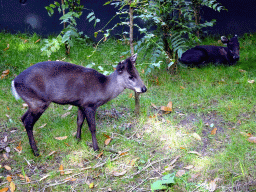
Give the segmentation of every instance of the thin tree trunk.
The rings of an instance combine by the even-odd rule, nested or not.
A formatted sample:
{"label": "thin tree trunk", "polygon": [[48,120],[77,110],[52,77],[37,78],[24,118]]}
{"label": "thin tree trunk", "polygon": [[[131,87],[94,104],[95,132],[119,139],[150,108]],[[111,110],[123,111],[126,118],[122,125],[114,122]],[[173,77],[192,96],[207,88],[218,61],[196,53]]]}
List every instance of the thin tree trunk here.
{"label": "thin tree trunk", "polygon": [[[130,43],[131,55],[134,55],[133,37],[133,7],[130,6],[129,8],[130,24]],[[140,111],[140,105],[139,96],[139,92],[138,94],[135,90],[135,114],[138,115],[139,115]],[[131,6],[132,1],[130,1],[129,3]]]}
{"label": "thin tree trunk", "polygon": [[[67,43],[65,43],[66,55],[69,55],[70,52],[70,48]],[[63,22],[63,27],[65,30],[66,26],[66,22]],[[62,9],[63,15],[65,15],[65,9]],[[64,0],[61,0],[62,5],[64,5]]]}

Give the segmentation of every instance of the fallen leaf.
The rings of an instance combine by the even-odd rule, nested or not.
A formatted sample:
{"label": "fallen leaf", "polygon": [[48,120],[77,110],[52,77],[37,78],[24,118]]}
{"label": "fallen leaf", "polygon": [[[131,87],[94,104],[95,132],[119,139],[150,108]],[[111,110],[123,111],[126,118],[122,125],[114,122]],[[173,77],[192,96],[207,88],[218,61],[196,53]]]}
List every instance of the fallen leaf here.
{"label": "fallen leaf", "polygon": [[4,165],[4,167],[5,169],[10,171],[11,169],[11,167],[7,165]]}
{"label": "fallen leaf", "polygon": [[10,71],[8,69],[4,71],[3,70],[2,74],[8,75]]}
{"label": "fallen leaf", "polygon": [[173,159],[169,165],[170,166],[174,164],[180,157],[181,156],[176,156],[176,157],[174,160]]}
{"label": "fallen leaf", "polygon": [[19,154],[22,150],[21,141],[20,141],[18,146],[16,148],[19,152]]}
{"label": "fallen leaf", "polygon": [[67,143],[65,142],[63,143],[69,147],[70,145]]}
{"label": "fallen leaf", "polygon": [[107,138],[112,138],[110,136],[104,133],[102,134]]}
{"label": "fallen leaf", "polygon": [[0,192],[6,192],[10,189],[7,187],[0,189]]}
{"label": "fallen leaf", "polygon": [[104,145],[108,145],[112,139],[113,138],[107,138],[104,143],[106,144]]}
{"label": "fallen leaf", "polygon": [[201,138],[197,133],[193,133],[192,136],[196,139],[200,141],[201,141]]}
{"label": "fallen leaf", "polygon": [[190,151],[187,153],[194,154],[195,154],[199,156],[203,156],[201,154],[195,151]]}
{"label": "fallen leaf", "polygon": [[59,169],[60,173],[60,175],[63,175],[64,173],[63,168],[64,170],[63,165],[60,165]]}
{"label": "fallen leaf", "polygon": [[67,175],[72,173],[71,169],[70,171],[65,171],[65,173],[63,174]]}
{"label": "fallen leaf", "polygon": [[169,166],[164,169],[167,171],[174,170],[172,169],[176,166]]}
{"label": "fallen leaf", "polygon": [[91,189],[94,188],[94,183],[93,182],[89,184],[89,188]]}
{"label": "fallen leaf", "polygon": [[155,109],[159,109],[158,108],[155,104],[151,103],[151,106],[155,108]]}
{"label": "fallen leaf", "polygon": [[12,181],[12,177],[8,175],[6,178],[8,182],[11,182]]}
{"label": "fallen leaf", "polygon": [[19,176],[21,180],[25,180],[25,179],[23,175],[19,174],[18,176]]}
{"label": "fallen leaf", "polygon": [[175,176],[178,177],[180,177],[185,174],[185,170],[178,170]]}
{"label": "fallen leaf", "polygon": [[256,80],[248,80],[248,83],[252,83],[251,84],[256,82],[254,81]]}
{"label": "fallen leaf", "polygon": [[53,151],[49,153],[46,157],[53,155],[56,151]]}
{"label": "fallen leaf", "polygon": [[6,154],[4,152],[3,156],[5,160],[8,160],[8,158]]}
{"label": "fallen leaf", "polygon": [[215,128],[211,131],[211,135],[215,135],[217,131],[217,128]]}
{"label": "fallen leaf", "polygon": [[8,138],[7,140],[7,136],[5,136],[3,140],[5,142],[7,142]]}
{"label": "fallen leaf", "polygon": [[125,170],[121,172],[113,171],[113,175],[116,176],[122,176],[128,171]]}
{"label": "fallen leaf", "polygon": [[67,136],[62,136],[64,137],[55,137],[56,140],[63,140],[67,139]]}
{"label": "fallen leaf", "polygon": [[185,169],[189,169],[187,170],[194,168],[194,166],[193,165],[189,165],[185,167],[183,168]]}
{"label": "fallen leaf", "polygon": [[169,113],[173,110],[170,108],[165,106],[161,106],[161,110],[165,112]]}
{"label": "fallen leaf", "polygon": [[126,155],[128,152],[126,151],[124,152],[118,152],[120,156]]}
{"label": "fallen leaf", "polygon": [[239,133],[246,137],[251,137],[253,135],[250,133],[241,132]]}
{"label": "fallen leaf", "polygon": [[72,109],[72,107],[74,106],[70,105],[67,110],[68,110],[68,111]]}
{"label": "fallen leaf", "polygon": [[134,166],[136,161],[140,158],[134,158],[136,159],[133,159],[128,163],[132,166]]}
{"label": "fallen leaf", "polygon": [[180,85],[180,89],[185,89],[185,87],[181,86]]}
{"label": "fallen leaf", "polygon": [[214,180],[212,180],[209,184],[208,190],[211,192],[215,191],[217,186]]}
{"label": "fallen leaf", "polygon": [[256,137],[249,137],[248,140],[249,142],[256,143]]}
{"label": "fallen leaf", "polygon": [[72,112],[68,112],[64,113],[61,117],[62,118],[64,118],[70,114]]}
{"label": "fallen leaf", "polygon": [[171,108],[172,110],[172,102],[170,101],[167,105],[167,107]]}
{"label": "fallen leaf", "polygon": [[26,175],[25,176],[26,182],[29,183],[30,181],[29,177]]}
{"label": "fallen leaf", "polygon": [[144,70],[143,68],[141,71],[141,72],[143,75],[145,71]]}
{"label": "fallen leaf", "polygon": [[35,41],[36,44],[38,42],[42,39],[37,39],[39,40]]}
{"label": "fallen leaf", "polygon": [[246,70],[240,69],[239,68],[239,72],[246,72]]}
{"label": "fallen leaf", "polygon": [[97,157],[96,158],[96,159],[100,158],[103,154],[103,150],[101,153],[99,153]]}
{"label": "fallen leaf", "polygon": [[156,118],[157,116],[155,113],[152,117],[150,114],[149,118]]}
{"label": "fallen leaf", "polygon": [[132,98],[133,94],[134,93],[130,93],[129,96],[129,98]]}
{"label": "fallen leaf", "polygon": [[37,128],[42,128],[46,126],[48,124],[46,123],[44,124]]}
{"label": "fallen leaf", "polygon": [[69,177],[64,180],[72,181],[76,181],[76,178],[71,178]]}
{"label": "fallen leaf", "polygon": [[3,50],[5,51],[9,49],[9,44],[7,44],[7,47]]}
{"label": "fallen leaf", "polygon": [[11,182],[10,185],[10,191],[13,192],[15,191],[15,186],[14,182]]}

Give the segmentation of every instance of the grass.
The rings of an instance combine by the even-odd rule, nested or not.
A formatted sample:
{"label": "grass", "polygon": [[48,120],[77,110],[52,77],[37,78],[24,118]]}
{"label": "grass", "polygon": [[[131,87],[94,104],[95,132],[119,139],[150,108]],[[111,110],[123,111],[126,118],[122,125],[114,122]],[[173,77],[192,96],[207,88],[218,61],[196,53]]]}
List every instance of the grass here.
{"label": "grass", "polygon": [[[152,74],[146,75],[142,72],[147,68],[149,61],[148,55],[143,59],[143,54],[138,55],[137,68],[148,89],[147,93],[141,95],[141,116],[134,116],[134,99],[130,97],[131,91],[127,90],[115,99],[99,108],[96,119],[97,131],[97,139],[102,150],[108,134],[112,139],[106,150],[94,152],[90,146],[91,135],[85,122],[82,131],[82,139],[78,144],[73,134],[76,130],[76,106],[69,110],[67,106],[62,106],[52,103],[36,124],[34,128],[34,134],[41,156],[34,157],[31,150],[26,133],[20,119],[26,110],[22,106],[23,102],[15,100],[10,91],[10,84],[12,79],[29,66],[38,62],[48,60],[46,56],[41,56],[40,49],[43,45],[42,40],[35,43],[41,37],[34,35],[0,33],[0,72],[9,69],[10,73],[0,81],[0,140],[7,136],[10,153],[2,152],[0,156],[0,189],[11,186],[6,176],[11,175],[17,191],[146,191],[150,191],[150,185],[165,175],[182,170],[186,170],[184,175],[175,177],[175,184],[169,187],[166,191],[209,191],[212,184],[216,184],[216,191],[256,191],[256,144],[248,142],[241,132],[248,133],[256,136],[255,105],[255,83],[248,83],[248,80],[255,80],[256,76],[255,57],[255,44],[256,36],[252,34],[246,34],[240,38],[240,61],[234,66],[229,67],[221,66],[210,66],[200,69],[179,68],[177,75],[170,75],[164,68],[155,70]],[[87,58],[93,50],[92,44],[79,44],[71,50],[71,55],[66,57],[63,47],[59,52],[52,54],[50,60],[61,60],[85,66],[93,62],[96,70],[100,66],[109,71],[113,71],[113,65],[125,58],[122,53],[130,49],[128,45],[120,41],[110,39],[100,46],[98,51],[91,57]],[[166,105],[171,100],[173,104],[173,112],[169,114],[162,114],[159,108]],[[216,39],[208,38],[202,43],[220,45]],[[30,182],[22,181],[20,175],[28,175]],[[60,176],[59,166],[64,166],[65,174]],[[22,149],[20,155],[14,148],[20,145]],[[68,136],[66,140],[58,140],[54,137]],[[218,128],[216,134],[212,136],[211,132],[214,128]],[[5,165],[11,166],[11,170],[4,169]],[[94,188],[89,189],[90,183],[94,183]],[[193,165],[191,169],[184,169],[189,165]],[[159,109],[154,108],[151,103],[155,104]],[[195,138],[195,133],[202,139]],[[61,116],[70,112],[65,118]],[[120,152],[118,154],[108,149]],[[53,155],[47,155],[54,151]],[[177,157],[176,161],[171,163]]]}

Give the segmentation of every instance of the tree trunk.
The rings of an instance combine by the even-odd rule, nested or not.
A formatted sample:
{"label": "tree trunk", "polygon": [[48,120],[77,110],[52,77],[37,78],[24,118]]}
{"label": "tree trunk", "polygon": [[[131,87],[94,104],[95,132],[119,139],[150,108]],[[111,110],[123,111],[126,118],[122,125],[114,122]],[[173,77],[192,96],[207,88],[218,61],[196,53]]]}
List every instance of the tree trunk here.
{"label": "tree trunk", "polygon": [[[130,24],[130,43],[131,55],[134,55],[133,37],[133,7],[131,7],[132,0],[131,2],[130,0],[129,4],[130,4],[129,8]],[[140,111],[140,105],[139,96],[139,92],[138,94],[135,90],[135,114],[138,115],[139,115]]]}

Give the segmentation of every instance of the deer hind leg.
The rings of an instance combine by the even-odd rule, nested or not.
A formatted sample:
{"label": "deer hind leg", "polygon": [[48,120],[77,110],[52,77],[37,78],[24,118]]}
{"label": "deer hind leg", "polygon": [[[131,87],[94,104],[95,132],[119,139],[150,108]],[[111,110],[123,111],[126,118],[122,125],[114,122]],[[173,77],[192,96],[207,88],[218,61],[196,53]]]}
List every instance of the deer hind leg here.
{"label": "deer hind leg", "polygon": [[33,127],[36,122],[40,117],[45,110],[46,110],[49,105],[50,104],[42,101],[36,101],[38,102],[33,102],[33,106],[32,104],[27,102],[29,107],[27,111],[21,118],[22,121],[26,129],[29,140],[30,145],[33,151],[35,156],[39,156],[39,154],[33,134]]}

